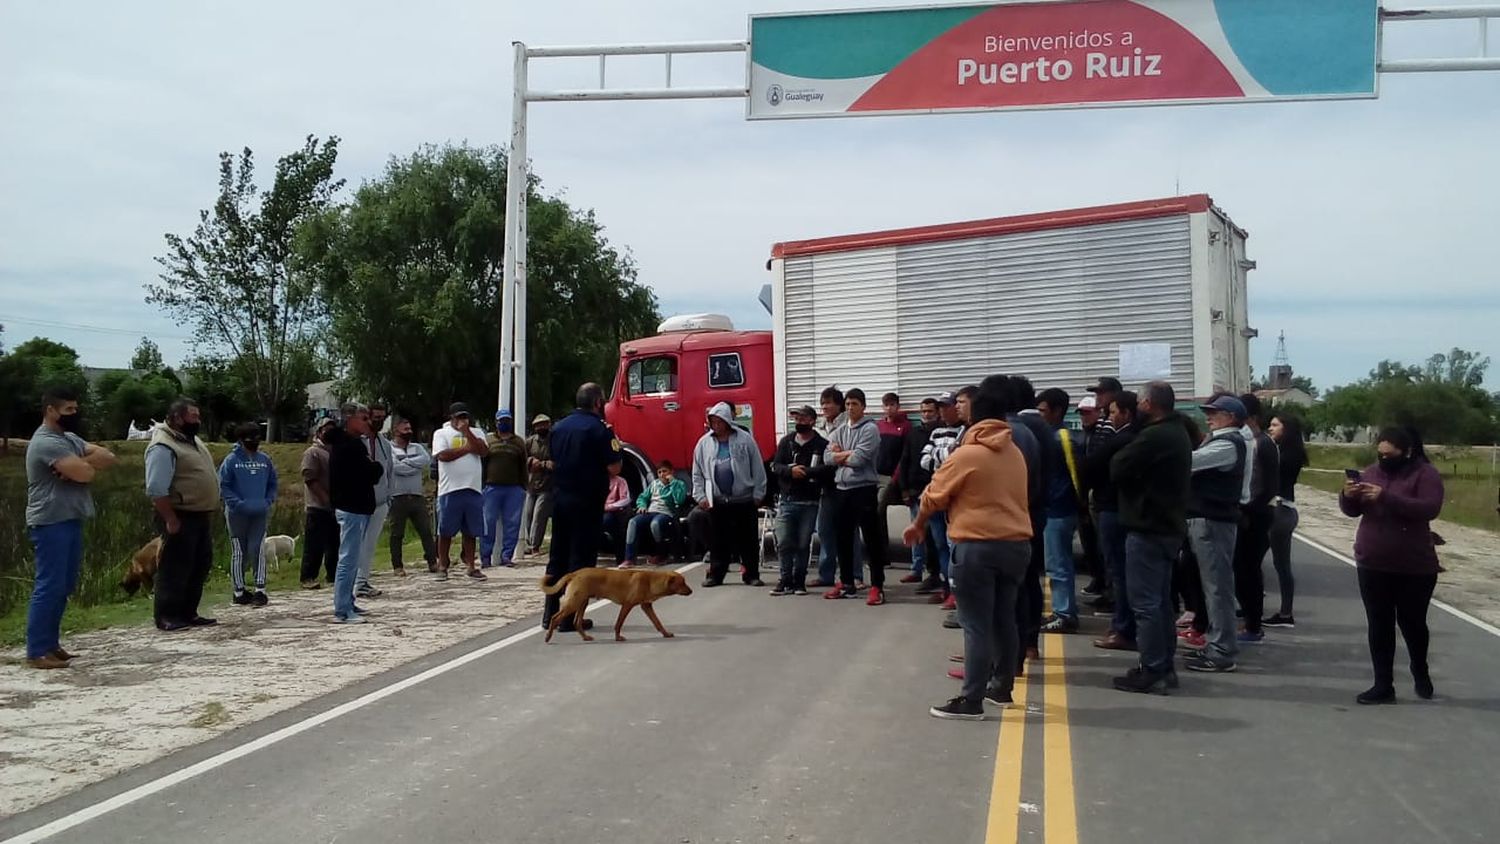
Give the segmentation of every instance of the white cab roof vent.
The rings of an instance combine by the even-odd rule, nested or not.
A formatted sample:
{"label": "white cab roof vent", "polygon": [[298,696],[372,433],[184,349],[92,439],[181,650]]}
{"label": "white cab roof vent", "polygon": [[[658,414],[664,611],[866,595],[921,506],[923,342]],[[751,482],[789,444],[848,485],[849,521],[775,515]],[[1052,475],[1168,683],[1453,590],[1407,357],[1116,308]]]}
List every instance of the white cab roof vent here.
{"label": "white cab roof vent", "polygon": [[702,313],[696,314],[675,315],[664,320],[658,327],[658,332],[663,334],[672,333],[685,333],[709,331],[734,331],[734,326],[730,317],[720,314]]}

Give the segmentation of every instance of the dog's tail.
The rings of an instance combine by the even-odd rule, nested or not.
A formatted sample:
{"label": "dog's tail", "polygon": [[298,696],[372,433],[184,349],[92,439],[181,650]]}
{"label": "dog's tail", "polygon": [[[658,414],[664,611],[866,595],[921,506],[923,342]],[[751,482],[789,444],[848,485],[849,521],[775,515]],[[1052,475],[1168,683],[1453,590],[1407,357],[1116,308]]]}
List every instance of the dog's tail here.
{"label": "dog's tail", "polygon": [[553,584],[549,585],[549,578],[545,575],[539,582],[539,586],[545,595],[552,595],[556,594],[564,589],[574,576],[574,573],[570,572],[559,579]]}

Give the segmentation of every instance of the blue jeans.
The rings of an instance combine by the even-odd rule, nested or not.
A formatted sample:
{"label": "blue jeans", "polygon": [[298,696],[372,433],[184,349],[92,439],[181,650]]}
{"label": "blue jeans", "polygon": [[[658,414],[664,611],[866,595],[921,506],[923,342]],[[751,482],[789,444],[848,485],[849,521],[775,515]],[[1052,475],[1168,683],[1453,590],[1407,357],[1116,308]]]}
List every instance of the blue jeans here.
{"label": "blue jeans", "polygon": [[[824,585],[838,584],[840,579],[836,554],[835,505],[832,493],[825,493],[820,501],[816,521],[816,532],[819,542],[819,576]],[[857,581],[863,581],[863,566],[864,550],[862,538],[856,531],[855,542],[855,576]]]}
{"label": "blue jeans", "polygon": [[949,579],[953,548],[949,540],[947,531],[948,525],[945,512],[935,512],[929,519],[928,525],[938,554],[940,575],[946,583]]}
{"label": "blue jeans", "polygon": [[819,502],[784,500],[779,503],[775,532],[780,565],[780,586],[793,587],[805,584],[809,563],[812,536],[816,528],[820,512]]}
{"label": "blue jeans", "polygon": [[1054,615],[1076,620],[1077,612],[1075,590],[1075,563],[1073,555],[1073,543],[1078,521],[1076,516],[1048,518],[1044,531],[1045,565],[1052,587],[1051,597]]}
{"label": "blue jeans", "polygon": [[76,587],[80,573],[83,547],[83,524],[81,520],[70,520],[47,525],[30,527],[29,532],[35,551],[35,581],[28,609],[26,632],[26,657],[31,660],[43,657],[60,647],[60,628],[68,598]]}
{"label": "blue jeans", "polygon": [[650,533],[658,556],[666,557],[665,529],[674,521],[674,517],[669,514],[648,512],[636,515],[629,522],[626,530],[625,549],[625,560],[633,562],[636,558],[636,551],[640,529],[644,526]]}
{"label": "blue jeans", "polygon": [[[1125,563],[1127,578],[1123,585],[1128,589],[1128,601],[1135,620],[1140,663],[1143,668],[1161,675],[1171,670],[1177,641],[1171,596],[1173,567],[1182,545],[1182,538],[1129,531],[1125,537]],[[1118,582],[1116,589],[1117,602],[1121,594]]]}
{"label": "blue jeans", "polygon": [[346,618],[354,613],[354,594],[361,551],[371,516],[367,514],[356,514],[345,511],[335,511],[340,530],[340,540],[334,587],[334,614],[340,618]]}
{"label": "blue jeans", "polygon": [[518,485],[486,485],[483,489],[484,534],[480,542],[480,556],[483,563],[490,564],[498,533],[501,538],[501,561],[513,561],[520,534],[522,513],[526,496],[525,487]]}
{"label": "blue jeans", "polygon": [[1232,662],[1238,654],[1238,630],[1234,584],[1233,559],[1239,524],[1232,522],[1193,518],[1188,520],[1188,537],[1197,560],[1208,617],[1205,652],[1211,657]]}
{"label": "blue jeans", "polygon": [[1100,550],[1113,586],[1114,600],[1114,612],[1110,629],[1128,640],[1135,641],[1137,629],[1129,598],[1128,578],[1125,549],[1126,533],[1120,522],[1118,511],[1100,511],[1097,515],[1097,522]]}
{"label": "blue jeans", "polygon": [[[923,541],[918,541],[911,549],[911,574],[921,577],[925,575],[926,551],[925,537]],[[909,514],[914,522],[917,518],[920,508],[920,501],[914,501],[908,505]]]}

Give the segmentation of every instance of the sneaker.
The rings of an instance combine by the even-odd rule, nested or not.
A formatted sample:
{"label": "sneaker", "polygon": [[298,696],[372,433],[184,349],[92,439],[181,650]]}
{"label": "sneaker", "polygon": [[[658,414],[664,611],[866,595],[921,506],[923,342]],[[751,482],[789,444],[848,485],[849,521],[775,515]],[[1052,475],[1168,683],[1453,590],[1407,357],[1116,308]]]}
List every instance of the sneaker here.
{"label": "sneaker", "polygon": [[1006,708],[1014,704],[1014,699],[1011,691],[1002,690],[990,688],[985,691],[982,701],[1002,708]]}
{"label": "sneaker", "polygon": [[778,597],[792,594],[794,590],[782,583],[779,583],[768,593],[772,596]]}
{"label": "sneaker", "polygon": [[825,592],[823,598],[830,600],[838,600],[856,597],[858,593],[852,588],[846,589],[841,586],[835,586]]}
{"label": "sneaker", "polygon": [[480,568],[487,569],[492,568],[493,564],[491,559],[485,558],[481,559]]}
{"label": "sneaker", "polygon": [[1226,659],[1205,655],[1186,660],[1184,666],[1190,670],[1205,673],[1229,673],[1235,671],[1237,667],[1236,663]]}
{"label": "sneaker", "polygon": [[399,578],[404,578],[408,576],[406,569],[403,567],[393,567],[393,575]]}
{"label": "sneaker", "polygon": [[449,579],[449,570],[445,567],[434,568],[434,579],[438,581],[445,581]]}
{"label": "sneaker", "polygon": [[258,607],[264,607],[268,605],[268,595],[262,590],[257,590],[253,595],[253,606]]}
{"label": "sneaker", "polygon": [[1045,633],[1051,633],[1070,634],[1079,632],[1079,623],[1076,618],[1072,618],[1059,616],[1047,624],[1042,626],[1041,631]]}
{"label": "sneaker", "polygon": [[1178,618],[1175,623],[1176,628],[1186,628],[1191,627],[1196,618],[1194,611],[1184,611]]}
{"label": "sneaker", "polygon": [[[1430,676],[1418,676],[1414,678],[1414,690],[1417,696],[1424,700],[1432,700],[1435,694],[1435,690],[1432,682]],[[61,655],[65,659],[72,658],[60,649],[54,653]]]}
{"label": "sneaker", "polygon": [[764,588],[766,583],[757,576],[756,578],[746,579],[742,580],[744,584],[755,588]]}
{"label": "sneaker", "polygon": [[1265,634],[1261,631],[1255,631],[1241,630],[1237,635],[1237,641],[1241,643],[1253,644],[1262,642],[1265,638]]}
{"label": "sneaker", "polygon": [[902,577],[899,582],[903,584],[923,583],[923,576],[916,574],[909,574]]}
{"label": "sneaker", "polygon": [[1139,665],[1128,671],[1125,675],[1114,678],[1112,684],[1115,689],[1126,692],[1145,694],[1165,694],[1168,688],[1166,680],[1167,675],[1147,670]]}
{"label": "sneaker", "polygon": [[877,606],[885,604],[886,600],[883,591],[882,587],[870,587],[866,603],[869,606]]}
{"label": "sneaker", "polygon": [[952,679],[960,681],[964,680],[966,675],[964,668],[960,667],[947,670],[947,676]]}
{"label": "sneaker", "polygon": [[982,721],[985,717],[982,700],[972,700],[959,696],[952,699],[943,705],[930,707],[929,713],[935,718],[951,720]]}
{"label": "sneaker", "polygon": [[467,576],[472,579],[479,580],[487,580],[489,577],[477,568],[472,568],[467,570]]}
{"label": "sneaker", "polygon": [[315,579],[313,580],[307,580],[301,581],[301,589],[310,591],[311,590],[316,590],[321,589],[322,583]]}
{"label": "sneaker", "polygon": [[1204,635],[1196,632],[1189,628],[1178,633],[1179,642],[1183,647],[1191,649],[1202,649],[1206,647],[1206,639]]}
{"label": "sneaker", "polygon": [[713,588],[721,586],[723,582],[722,578],[707,577],[702,584],[703,588]]}
{"label": "sneaker", "polygon": [[944,590],[944,585],[941,579],[935,578],[930,578],[922,581],[920,585],[915,589],[915,594],[933,594],[940,593]]}
{"label": "sneaker", "polygon": [[195,616],[188,620],[187,625],[194,627],[198,627],[213,626],[218,624],[217,619],[200,616]]}
{"label": "sneaker", "polygon": [[367,623],[366,619],[362,616],[357,614],[351,614],[349,615],[335,615],[336,623],[343,624],[360,624]]}
{"label": "sneaker", "polygon": [[1356,696],[1356,702],[1361,705],[1371,705],[1394,704],[1398,701],[1393,688],[1381,689],[1376,686]]}
{"label": "sneaker", "polygon": [[1093,597],[1100,597],[1104,592],[1102,584],[1097,580],[1092,580],[1080,591],[1084,596]]}
{"label": "sneaker", "polygon": [[1094,641],[1093,646],[1100,649],[1110,650],[1133,651],[1137,650],[1137,644],[1115,631],[1111,631],[1103,637]]}
{"label": "sneaker", "polygon": [[965,655],[961,652],[950,654],[948,658],[950,662],[961,664],[965,663]]}
{"label": "sneaker", "polygon": [[252,604],[254,599],[252,593],[248,592],[238,592],[233,594],[232,599],[233,604],[241,606],[248,606]]}
{"label": "sneaker", "polygon": [[617,567],[619,569],[631,569],[635,567],[634,561],[630,560],[625,560],[618,564]]}
{"label": "sneaker", "polygon": [[794,591],[795,595],[801,596],[805,596],[809,594],[809,590],[806,584],[799,584],[795,586]]}
{"label": "sneaker", "polygon": [[946,629],[961,629],[961,624],[958,619],[955,611],[947,614],[942,623],[942,627]]}
{"label": "sneaker", "polygon": [[71,665],[68,661],[60,658],[54,653],[50,653],[39,657],[26,659],[26,663],[28,667],[40,670],[51,670],[67,668]]}
{"label": "sneaker", "polygon": [[499,564],[502,567],[515,568],[517,563],[512,559],[502,559]]}
{"label": "sneaker", "polygon": [[355,592],[356,597],[374,598],[381,596],[383,592],[366,583],[357,586]]}
{"label": "sneaker", "polygon": [[56,657],[65,661],[69,661],[75,658],[77,656],[70,653],[60,646],[59,646],[51,651],[51,655]]}
{"label": "sneaker", "polygon": [[1271,616],[1262,620],[1262,627],[1283,628],[1295,628],[1296,624],[1293,616],[1289,615],[1283,615],[1279,612]]}
{"label": "sneaker", "polygon": [[946,611],[956,611],[956,597],[950,592],[940,608]]}
{"label": "sneaker", "polygon": [[352,613],[361,616],[367,616],[372,614],[362,607],[356,606],[352,606]]}

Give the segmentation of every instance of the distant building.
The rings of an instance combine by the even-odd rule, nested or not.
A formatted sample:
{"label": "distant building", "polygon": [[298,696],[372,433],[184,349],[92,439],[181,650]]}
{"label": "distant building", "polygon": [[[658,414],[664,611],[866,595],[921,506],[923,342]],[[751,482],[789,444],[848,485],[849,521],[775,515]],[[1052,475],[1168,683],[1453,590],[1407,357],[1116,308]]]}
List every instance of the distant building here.
{"label": "distant building", "polygon": [[1299,405],[1304,407],[1314,405],[1315,399],[1301,388],[1291,387],[1275,389],[1264,389],[1255,391],[1254,395],[1267,405],[1272,406],[1283,404]]}
{"label": "distant building", "polygon": [[306,389],[308,409],[313,412],[315,418],[321,417],[320,411],[337,411],[342,402],[336,390],[337,380],[326,380],[307,385]]}

